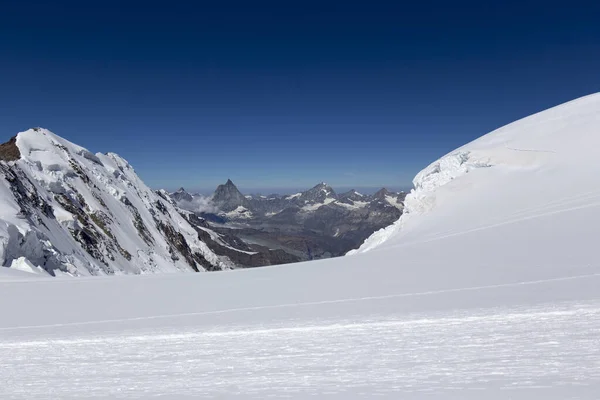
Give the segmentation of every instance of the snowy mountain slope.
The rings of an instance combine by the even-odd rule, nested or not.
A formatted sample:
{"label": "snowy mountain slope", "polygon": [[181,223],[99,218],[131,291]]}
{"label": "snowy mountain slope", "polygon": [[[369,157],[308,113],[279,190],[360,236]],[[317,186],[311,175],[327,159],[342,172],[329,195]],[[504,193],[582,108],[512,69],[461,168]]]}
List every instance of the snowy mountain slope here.
{"label": "snowy mountain slope", "polygon": [[9,147],[14,154],[10,157],[4,156],[0,166],[0,246],[0,265],[11,267],[12,261],[24,256],[33,266],[39,266],[53,275],[58,275],[59,271],[73,275],[91,275],[227,269],[230,265],[229,261],[218,257],[199,239],[196,232],[179,213],[169,198],[155,193],[143,183],[126,160],[113,153],[95,154],[63,139],[44,129],[36,128],[18,134]]}
{"label": "snowy mountain slope", "polygon": [[581,237],[578,247],[584,250],[586,243],[583,233],[588,233],[598,216],[594,209],[600,199],[600,164],[595,161],[598,156],[600,113],[600,95],[590,95],[531,116],[496,130],[452,152],[431,164],[417,175],[413,181],[415,188],[406,198],[404,214],[397,223],[374,234],[354,253],[368,251],[377,247],[388,248],[438,240],[470,233],[485,235],[485,230],[510,224],[532,227],[531,238],[527,231],[519,230],[522,240],[536,240],[538,225],[563,213],[588,214],[593,219],[583,224],[577,219],[571,218],[559,228],[562,236],[577,235]]}
{"label": "snowy mountain slope", "polygon": [[419,173],[417,189],[410,195],[410,216],[390,230],[378,246],[354,256],[284,266],[210,274],[52,279],[0,268],[0,295],[5,306],[0,308],[0,371],[6,382],[0,386],[0,397],[9,399],[105,397],[114,398],[212,398],[464,399],[597,399],[600,392],[600,267],[595,243],[600,234],[599,170],[594,154],[600,137],[600,96],[595,94],[510,125],[463,147],[469,155],[450,155]]}

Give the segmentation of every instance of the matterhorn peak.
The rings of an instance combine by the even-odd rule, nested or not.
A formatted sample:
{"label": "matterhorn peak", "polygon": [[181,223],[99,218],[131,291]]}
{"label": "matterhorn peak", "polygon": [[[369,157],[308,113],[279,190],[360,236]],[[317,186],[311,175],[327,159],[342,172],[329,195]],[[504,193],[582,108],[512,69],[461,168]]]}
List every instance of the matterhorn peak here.
{"label": "matterhorn peak", "polygon": [[226,212],[232,211],[240,207],[249,208],[248,200],[238,189],[232,181],[229,178],[226,183],[218,186],[215,191],[212,197],[212,202],[222,210]]}

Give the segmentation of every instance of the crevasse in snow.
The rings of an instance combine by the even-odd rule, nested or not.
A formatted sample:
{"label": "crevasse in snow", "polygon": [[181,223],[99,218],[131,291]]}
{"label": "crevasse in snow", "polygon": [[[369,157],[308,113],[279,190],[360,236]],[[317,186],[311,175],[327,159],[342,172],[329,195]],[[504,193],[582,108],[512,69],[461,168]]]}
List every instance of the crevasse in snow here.
{"label": "crevasse in snow", "polygon": [[437,188],[446,184],[475,168],[488,167],[492,166],[487,162],[472,157],[470,152],[466,151],[456,151],[439,159],[418,173],[413,180],[414,189],[407,195],[404,201],[404,209],[403,214],[398,221],[393,224],[374,233],[363,243],[359,249],[351,251],[347,253],[349,255],[366,252],[378,246],[399,231],[407,220],[415,215],[424,214],[434,206],[435,202],[435,193]]}

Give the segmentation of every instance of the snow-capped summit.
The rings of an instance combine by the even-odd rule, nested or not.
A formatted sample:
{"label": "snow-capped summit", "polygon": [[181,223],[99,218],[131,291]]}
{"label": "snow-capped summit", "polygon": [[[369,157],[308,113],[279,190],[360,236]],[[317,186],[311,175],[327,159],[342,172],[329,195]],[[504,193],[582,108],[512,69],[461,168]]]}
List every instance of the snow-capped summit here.
{"label": "snow-capped summit", "polygon": [[390,193],[390,192],[386,187],[382,188],[373,194],[373,197],[378,199],[385,200],[385,197],[391,194]]}
{"label": "snow-capped summit", "polygon": [[335,200],[337,196],[334,190],[330,186],[323,182],[321,182],[312,188],[302,193],[298,198],[298,203],[322,203],[326,204]]}
{"label": "snow-capped summit", "polygon": [[170,194],[170,197],[174,199],[174,200],[178,202],[182,201],[191,202],[193,201],[193,196],[189,193],[182,187],[181,187],[175,192]]}
{"label": "snow-capped summit", "polygon": [[225,269],[231,266],[229,261],[216,255],[198,237],[198,233],[180,214],[168,197],[154,192],[144,184],[127,161],[114,153],[93,153],[60,137],[45,129],[35,128],[20,133],[0,148],[0,204],[0,265],[10,267],[14,260],[25,259],[20,265],[30,264],[41,268],[51,274],[91,275]]}
{"label": "snow-capped summit", "polygon": [[338,195],[338,201],[347,203],[348,202],[363,201],[367,199],[366,196],[358,192],[354,189],[352,189],[349,191]]}

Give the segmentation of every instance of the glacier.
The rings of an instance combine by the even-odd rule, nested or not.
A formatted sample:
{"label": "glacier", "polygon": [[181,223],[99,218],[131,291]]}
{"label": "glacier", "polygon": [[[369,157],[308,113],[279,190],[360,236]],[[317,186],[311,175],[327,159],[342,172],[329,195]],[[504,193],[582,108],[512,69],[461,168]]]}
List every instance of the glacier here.
{"label": "glacier", "polygon": [[[346,257],[290,265],[200,274],[83,277],[78,279],[57,279],[10,268],[0,268],[0,368],[4,381],[0,388],[1,399],[99,398],[321,398],[344,399],[376,398],[439,399],[596,399],[600,390],[600,272],[596,242],[600,234],[600,163],[596,162],[600,139],[600,95],[595,93],[504,126],[436,160],[415,177],[415,188],[406,198],[405,213],[397,223],[374,234],[359,250]],[[21,220],[15,216],[11,221],[17,227]]]}

